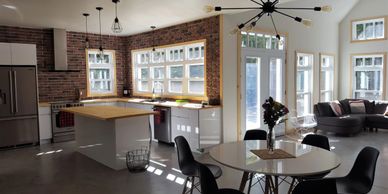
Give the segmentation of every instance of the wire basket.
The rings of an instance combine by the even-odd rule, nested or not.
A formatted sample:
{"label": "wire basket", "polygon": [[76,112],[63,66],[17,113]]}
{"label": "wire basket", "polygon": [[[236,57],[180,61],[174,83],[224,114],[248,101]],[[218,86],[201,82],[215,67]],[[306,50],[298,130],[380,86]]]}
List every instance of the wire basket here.
{"label": "wire basket", "polygon": [[126,162],[128,170],[131,172],[142,172],[146,170],[149,164],[150,155],[150,151],[148,147],[143,147],[140,149],[138,149],[127,152],[126,158]]}

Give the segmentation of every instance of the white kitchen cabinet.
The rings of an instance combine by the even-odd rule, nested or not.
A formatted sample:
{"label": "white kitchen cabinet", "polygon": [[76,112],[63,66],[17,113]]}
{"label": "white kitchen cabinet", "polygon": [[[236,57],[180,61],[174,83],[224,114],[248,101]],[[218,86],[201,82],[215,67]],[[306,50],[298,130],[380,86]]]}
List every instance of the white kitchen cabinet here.
{"label": "white kitchen cabinet", "polygon": [[40,142],[42,143],[46,142],[50,142],[52,137],[52,132],[51,115],[51,111],[50,107],[39,107],[38,112],[39,110],[39,130]]}
{"label": "white kitchen cabinet", "polygon": [[193,109],[182,108],[172,107],[171,112],[171,127],[172,139],[180,135],[185,137],[190,145],[192,150],[198,150],[202,151],[204,148],[221,143],[221,108]]}
{"label": "white kitchen cabinet", "polygon": [[0,65],[37,65],[37,61],[36,46],[35,44],[30,44],[8,43],[0,43]]}
{"label": "white kitchen cabinet", "polygon": [[0,43],[0,65],[11,65],[12,62],[11,57],[11,51],[10,44],[8,43]]}
{"label": "white kitchen cabinet", "polygon": [[12,65],[37,65],[37,61],[36,46],[35,44],[25,44],[11,43],[11,49]]}

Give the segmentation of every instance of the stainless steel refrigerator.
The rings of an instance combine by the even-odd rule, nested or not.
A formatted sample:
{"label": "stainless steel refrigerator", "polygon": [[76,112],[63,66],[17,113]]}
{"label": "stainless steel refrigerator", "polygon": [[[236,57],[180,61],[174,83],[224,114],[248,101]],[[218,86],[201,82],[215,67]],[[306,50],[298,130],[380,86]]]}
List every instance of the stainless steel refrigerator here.
{"label": "stainless steel refrigerator", "polygon": [[39,142],[38,116],[37,93],[36,68],[35,66],[0,66],[0,148],[29,144],[35,144]]}

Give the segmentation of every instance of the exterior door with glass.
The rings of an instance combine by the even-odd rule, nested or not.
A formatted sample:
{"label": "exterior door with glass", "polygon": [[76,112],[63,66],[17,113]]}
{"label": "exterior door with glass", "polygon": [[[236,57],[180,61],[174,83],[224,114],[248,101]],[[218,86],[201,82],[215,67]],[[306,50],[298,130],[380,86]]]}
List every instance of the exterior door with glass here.
{"label": "exterior door with glass", "polygon": [[[267,99],[271,96],[274,100],[283,103],[285,102],[285,51],[251,48],[243,48],[241,58],[241,110],[241,127],[242,135],[244,135],[246,130],[259,129],[267,130],[267,126],[263,122],[263,110],[261,106],[264,102]],[[280,125],[274,128],[276,135],[283,135],[285,132],[285,125]]]}

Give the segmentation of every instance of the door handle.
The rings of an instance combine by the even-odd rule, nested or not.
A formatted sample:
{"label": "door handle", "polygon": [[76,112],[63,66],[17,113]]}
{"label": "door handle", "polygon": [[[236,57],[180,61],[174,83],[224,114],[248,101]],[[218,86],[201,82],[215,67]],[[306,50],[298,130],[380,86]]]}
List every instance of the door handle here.
{"label": "door handle", "polygon": [[6,93],[4,93],[0,90],[1,97],[0,98],[0,104],[6,104]]}
{"label": "door handle", "polygon": [[14,106],[13,91],[13,84],[12,77],[12,73],[13,72],[9,71],[9,79],[10,93],[10,97],[11,109],[11,113],[14,113]]}
{"label": "door handle", "polygon": [[14,90],[15,96],[14,94],[15,102],[15,111],[17,114],[18,110],[18,99],[17,84],[17,76],[16,71],[13,71],[14,84],[14,88],[15,92]]}

